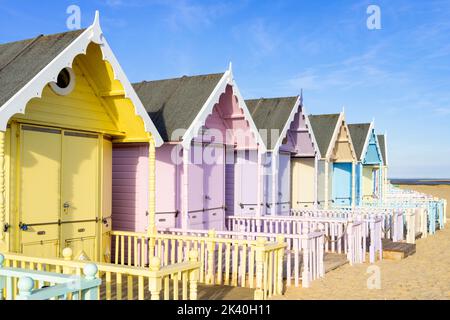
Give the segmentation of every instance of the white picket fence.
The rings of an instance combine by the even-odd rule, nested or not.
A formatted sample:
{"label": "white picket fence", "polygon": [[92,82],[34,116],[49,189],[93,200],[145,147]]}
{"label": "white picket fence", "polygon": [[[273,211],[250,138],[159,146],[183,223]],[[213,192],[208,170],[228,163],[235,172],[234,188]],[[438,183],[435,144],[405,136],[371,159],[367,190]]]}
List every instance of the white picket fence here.
{"label": "white picket fence", "polygon": [[[348,259],[351,264],[364,262],[368,239],[372,238],[375,239],[378,234],[375,229],[379,226],[381,231],[381,220],[374,219],[373,231],[369,228],[365,227],[364,222],[351,219],[343,218],[314,217],[298,216],[264,216],[260,217],[240,216],[229,216],[227,219],[227,228],[232,231],[247,232],[259,232],[272,234],[293,235],[297,235],[319,230],[323,232],[325,237],[324,246],[325,252],[346,254]],[[373,241],[369,246],[373,252],[370,256],[371,262],[375,261],[375,251],[381,251],[381,237],[378,241]]]}
{"label": "white picket fence", "polygon": [[[167,229],[158,231],[161,233],[180,236],[185,235],[201,238],[214,236],[221,239],[228,239],[254,241],[259,238],[263,238],[270,242],[275,242],[284,241],[286,244],[285,257],[283,263],[283,275],[286,280],[286,285],[291,286],[292,282],[297,288],[301,280],[302,287],[308,288],[312,281],[323,277],[325,273],[324,264],[324,233],[320,231],[314,231],[295,234],[270,232],[242,231],[234,230],[224,231],[190,230],[188,229]],[[250,267],[244,263],[246,262],[236,261],[239,266],[239,280],[244,272]],[[222,259],[220,248],[214,251],[219,253],[218,259]]]}

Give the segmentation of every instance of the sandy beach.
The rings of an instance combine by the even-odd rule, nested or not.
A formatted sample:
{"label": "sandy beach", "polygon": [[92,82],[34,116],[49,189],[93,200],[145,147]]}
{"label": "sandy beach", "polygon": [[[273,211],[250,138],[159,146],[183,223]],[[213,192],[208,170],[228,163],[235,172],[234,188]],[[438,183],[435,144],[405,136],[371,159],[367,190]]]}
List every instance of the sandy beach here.
{"label": "sandy beach", "polygon": [[401,261],[382,260],[374,264],[380,268],[381,282],[381,289],[367,289],[367,280],[371,275],[366,273],[370,264],[365,264],[350,266],[348,264],[326,274],[325,278],[313,282],[312,287],[307,289],[299,288],[289,288],[286,293],[281,299],[288,299],[292,300],[301,299],[382,299],[443,299],[450,300],[450,227],[428,238],[417,240],[417,253]]}

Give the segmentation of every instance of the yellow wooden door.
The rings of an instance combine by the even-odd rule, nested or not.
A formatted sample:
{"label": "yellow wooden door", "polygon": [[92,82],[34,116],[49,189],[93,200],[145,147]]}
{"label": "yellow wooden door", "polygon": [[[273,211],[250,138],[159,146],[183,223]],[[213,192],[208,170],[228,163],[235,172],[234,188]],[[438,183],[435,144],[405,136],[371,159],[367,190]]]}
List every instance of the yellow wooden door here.
{"label": "yellow wooden door", "polygon": [[291,162],[291,177],[292,181],[291,196],[292,205],[293,209],[300,209],[309,208],[313,207],[314,203],[315,195],[315,158],[293,158]]}
{"label": "yellow wooden door", "polygon": [[363,191],[363,195],[362,193],[363,200],[369,200],[372,198],[373,194],[373,167],[369,166],[363,166],[362,179]]}
{"label": "yellow wooden door", "polygon": [[62,209],[61,214],[61,239],[63,247],[72,247],[75,259],[82,259],[97,260],[96,247],[97,247],[96,234],[98,214],[99,190],[99,173],[98,169],[99,163],[98,159],[99,151],[99,137],[95,134],[90,134],[71,131],[65,131],[63,136],[62,151],[62,167],[61,200]]}
{"label": "yellow wooden door", "polygon": [[58,229],[58,221],[60,214],[61,142],[62,130],[25,125],[21,125],[20,135],[19,186],[18,204],[19,212],[19,226],[21,250],[24,254],[30,254],[45,257],[56,257],[58,253],[59,234]]}

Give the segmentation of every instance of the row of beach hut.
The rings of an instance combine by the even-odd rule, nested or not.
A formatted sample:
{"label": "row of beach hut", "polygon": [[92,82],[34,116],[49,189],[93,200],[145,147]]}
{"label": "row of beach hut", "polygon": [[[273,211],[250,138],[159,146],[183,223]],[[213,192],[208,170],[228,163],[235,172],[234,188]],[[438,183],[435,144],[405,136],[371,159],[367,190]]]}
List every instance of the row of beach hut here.
{"label": "row of beach hut", "polygon": [[[335,114],[311,115],[305,110],[303,96],[244,100],[241,94],[231,67],[221,73],[130,83],[104,37],[97,12],[94,23],[86,29],[45,36],[0,45],[0,251],[51,259],[61,257],[64,248],[71,248],[74,259],[148,268],[151,256],[159,256],[162,266],[177,263],[188,257],[190,249],[198,250],[203,268],[199,280],[215,284],[245,285],[264,271],[258,267],[258,255],[252,246],[284,243],[284,256],[275,256],[281,247],[268,246],[274,268],[280,272],[257,296],[263,298],[282,291],[275,279],[285,276],[287,281],[305,285],[324,274],[323,252],[345,253],[351,263],[363,262],[368,250],[372,263],[381,251],[381,237],[404,241],[404,225],[412,226],[412,208],[387,203],[387,194],[395,194],[387,182],[388,154],[385,134],[378,134],[373,122],[354,124],[347,123],[344,111]],[[427,212],[423,211],[421,227],[427,233]],[[419,227],[414,224],[414,238]]]}

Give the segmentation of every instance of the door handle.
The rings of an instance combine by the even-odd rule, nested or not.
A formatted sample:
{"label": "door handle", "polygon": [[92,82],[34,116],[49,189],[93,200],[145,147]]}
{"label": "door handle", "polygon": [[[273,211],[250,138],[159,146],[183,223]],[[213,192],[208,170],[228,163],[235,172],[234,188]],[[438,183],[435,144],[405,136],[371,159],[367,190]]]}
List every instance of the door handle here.
{"label": "door handle", "polygon": [[28,225],[21,222],[19,224],[19,229],[23,231],[27,231],[28,229]]}
{"label": "door handle", "polygon": [[70,207],[70,203],[67,201],[63,204],[63,208],[66,209],[68,209]]}

